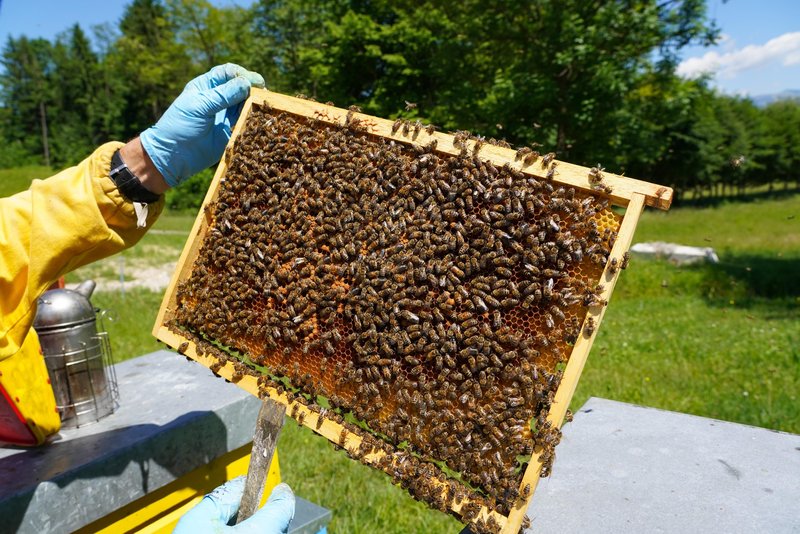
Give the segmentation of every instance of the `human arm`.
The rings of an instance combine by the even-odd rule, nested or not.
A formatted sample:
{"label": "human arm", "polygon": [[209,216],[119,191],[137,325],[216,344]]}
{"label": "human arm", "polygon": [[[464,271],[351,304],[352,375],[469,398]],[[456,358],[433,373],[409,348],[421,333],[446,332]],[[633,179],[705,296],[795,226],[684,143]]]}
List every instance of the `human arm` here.
{"label": "human arm", "polygon": [[[133,204],[123,197],[109,176],[112,155],[124,144],[113,142],[101,146],[89,157],[74,167],[68,168],[45,180],[34,180],[28,190],[0,200],[0,317],[0,359],[16,354],[34,319],[36,300],[54,280],[77,268],[133,245],[144,235],[146,228],[137,228],[137,217]],[[164,206],[163,199],[149,206],[145,227],[152,225]]]}
{"label": "human arm", "polygon": [[166,182],[145,150],[139,137],[136,137],[120,148],[120,155],[122,160],[128,167],[133,174],[137,177],[144,188],[157,195],[163,195],[170,187]]}
{"label": "human arm", "polygon": [[189,82],[182,93],[154,126],[127,144],[109,143],[100,147],[86,160],[45,180],[35,180],[27,191],[0,200],[0,360],[18,351],[33,322],[36,300],[55,279],[77,268],[125,249],[138,242],[163,209],[163,197],[148,205],[146,212],[120,193],[110,175],[112,155],[119,149],[123,161],[149,192],[160,195],[170,186],[176,185],[198,171],[219,161],[250,85],[263,85],[263,78],[236,65],[228,64],[217,67]]}

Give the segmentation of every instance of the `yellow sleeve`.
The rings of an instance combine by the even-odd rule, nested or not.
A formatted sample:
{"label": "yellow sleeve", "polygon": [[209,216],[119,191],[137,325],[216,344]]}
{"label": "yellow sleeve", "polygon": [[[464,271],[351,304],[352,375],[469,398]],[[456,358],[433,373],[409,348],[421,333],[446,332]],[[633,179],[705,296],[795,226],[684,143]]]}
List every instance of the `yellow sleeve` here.
{"label": "yellow sleeve", "polygon": [[77,268],[125,249],[138,242],[163,209],[164,199],[149,205],[146,227],[138,229],[133,204],[122,197],[109,175],[111,156],[123,144],[115,142],[103,145],[84,161],[45,180],[34,180],[28,190],[7,198],[0,199],[0,336],[0,360],[15,354],[20,348],[34,319],[37,299],[55,279]]}

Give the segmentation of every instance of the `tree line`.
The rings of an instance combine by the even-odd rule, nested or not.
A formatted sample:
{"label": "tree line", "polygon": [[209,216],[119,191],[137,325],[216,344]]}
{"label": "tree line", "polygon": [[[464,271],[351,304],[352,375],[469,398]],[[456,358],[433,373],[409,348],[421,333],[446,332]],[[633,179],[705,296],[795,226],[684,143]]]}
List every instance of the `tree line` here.
{"label": "tree line", "polygon": [[750,186],[797,183],[800,158],[800,104],[780,101],[760,109],[747,99],[716,93],[705,80],[684,80],[675,74],[680,49],[690,44],[713,44],[718,32],[707,16],[704,0],[462,0],[454,3],[447,0],[262,0],[249,7],[217,7],[205,0],[132,0],[118,22],[88,29],[76,24],[52,40],[12,37],[3,45],[0,84],[0,168],[37,163],[59,167],[76,163],[104,141],[128,139],[155,122],[189,79],[217,64],[232,61],[264,74],[270,89],[343,105],[357,104],[367,113],[389,118],[404,117],[433,123],[445,130],[468,130],[483,136],[557,152],[558,158],[672,186],[679,192],[734,192]]}

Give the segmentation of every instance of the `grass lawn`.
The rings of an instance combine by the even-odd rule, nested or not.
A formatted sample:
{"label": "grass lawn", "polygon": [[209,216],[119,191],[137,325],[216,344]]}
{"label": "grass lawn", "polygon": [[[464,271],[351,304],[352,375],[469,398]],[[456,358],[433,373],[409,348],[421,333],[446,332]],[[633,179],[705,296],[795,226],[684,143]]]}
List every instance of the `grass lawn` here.
{"label": "grass lawn", "polygon": [[27,166],[18,168],[4,169],[0,169],[0,198],[12,195],[23,190],[27,189],[33,179],[43,179],[51,176],[54,172],[50,167],[42,166]]}
{"label": "grass lawn", "polygon": [[703,209],[682,208],[667,212],[645,211],[635,235],[635,242],[662,240],[698,246],[713,246],[720,257],[720,264],[678,268],[661,261],[634,258],[618,284],[575,395],[572,406],[576,408],[592,395],[787,431],[800,433],[800,410],[796,409],[800,385],[800,216],[800,196],[777,200],[731,203]]}
{"label": "grass lawn", "polygon": [[[650,406],[793,432],[800,432],[800,412],[797,407],[800,384],[800,330],[798,326],[798,304],[794,299],[770,299],[755,297],[739,300],[722,296],[717,286],[712,284],[714,298],[701,294],[710,276],[716,283],[717,269],[677,269],[662,262],[639,260],[632,264],[613,297],[573,400],[573,409],[577,408],[590,396],[599,396]],[[735,286],[730,289],[732,295],[740,295],[740,289]]]}
{"label": "grass lawn", "polygon": [[[576,410],[590,395],[781,430],[800,433],[800,412],[797,408],[800,378],[800,195],[777,199],[719,203],[714,207],[676,208],[667,213],[646,210],[633,241],[665,241],[716,248],[720,264],[678,268],[662,261],[634,258],[618,284],[572,404]],[[280,439],[283,478],[301,495],[334,511],[330,532],[458,532],[459,524],[453,519],[412,500],[384,475],[349,460],[343,452],[334,452],[326,440],[288,420]],[[132,288],[123,295],[117,291],[100,291],[92,298],[95,305],[115,310],[119,320],[107,325],[118,361],[158,349],[150,334],[162,293]],[[139,245],[124,253],[125,261],[158,264],[177,260],[195,216],[166,213]],[[118,258],[98,267],[89,267],[71,276],[76,281],[90,275],[111,276],[118,271]],[[0,170],[0,184],[8,176]]]}

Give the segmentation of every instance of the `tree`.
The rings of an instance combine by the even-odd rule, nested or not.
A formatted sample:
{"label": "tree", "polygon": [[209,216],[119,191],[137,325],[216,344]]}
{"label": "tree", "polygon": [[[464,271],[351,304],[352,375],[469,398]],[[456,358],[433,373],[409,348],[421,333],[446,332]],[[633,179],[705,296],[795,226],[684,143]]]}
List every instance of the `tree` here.
{"label": "tree", "polygon": [[486,14],[469,26],[472,39],[479,43],[483,33],[494,36],[488,45],[495,60],[495,82],[488,93],[486,105],[476,106],[499,118],[510,138],[516,141],[537,137],[533,123],[543,125],[541,136],[562,155],[572,161],[589,163],[598,158],[611,159],[615,156],[614,133],[623,123],[625,98],[642,80],[641,74],[653,68],[655,51],[663,58],[656,67],[669,72],[672,55],[677,48],[696,40],[706,40],[713,36],[713,29],[706,26],[704,2],[696,0],[682,0],[628,2],[567,0],[538,1],[533,8],[526,2],[515,2],[513,6],[497,0],[484,5]]}
{"label": "tree", "polygon": [[792,179],[797,183],[800,179],[800,153],[796,147],[800,147],[800,103],[793,101],[781,101],[770,104],[762,112],[764,123],[764,133],[761,144],[766,148],[764,156],[765,173],[771,182],[781,180],[786,188]]}
{"label": "tree", "polygon": [[274,65],[273,69],[277,76],[267,76],[275,81],[270,85],[278,90],[290,92],[303,92],[315,97],[319,95],[317,84],[328,72],[325,63],[325,55],[329,39],[329,24],[335,23],[346,11],[346,2],[342,0],[321,0],[311,3],[300,0],[263,0],[253,8],[253,31],[261,46],[255,62],[257,69],[266,65]]}
{"label": "tree", "polygon": [[197,71],[204,72],[216,65],[228,62],[244,65],[253,70],[257,70],[269,79],[274,72],[274,64],[271,60],[259,61],[264,52],[264,45],[252,29],[253,10],[237,6],[217,7],[206,0],[167,0],[166,15],[175,32],[176,37],[191,58]]}
{"label": "tree", "polygon": [[700,0],[678,0],[629,2],[568,0],[543,0],[533,4],[519,0],[398,2],[324,1],[312,6],[298,0],[262,0],[257,10],[256,29],[272,42],[278,67],[288,86],[319,98],[360,102],[370,111],[399,114],[406,100],[418,103],[417,112],[449,128],[468,128],[517,143],[541,142],[557,149],[562,157],[584,163],[601,158],[614,158],[619,150],[614,134],[622,125],[627,94],[635,89],[648,68],[671,74],[675,50],[691,42],[713,40],[714,30],[705,20],[705,4]]}
{"label": "tree", "polygon": [[99,72],[98,56],[92,51],[88,38],[78,24],[57,38],[53,46],[53,79],[60,81],[53,87],[55,108],[52,124],[52,131],[54,150],[54,159],[56,164],[75,163],[90,153],[97,144],[103,140],[98,134],[102,111],[98,105],[97,95],[101,89],[96,82]]}
{"label": "tree", "polygon": [[52,48],[50,43],[43,39],[29,39],[23,36],[17,39],[9,38],[2,55],[3,74],[0,78],[2,89],[2,102],[7,109],[6,118],[8,122],[5,130],[11,140],[19,142],[32,153],[40,151],[45,165],[50,165],[50,143],[48,111],[53,99],[51,80],[52,62]]}
{"label": "tree", "polygon": [[95,49],[77,24],[55,40],[9,39],[3,51],[0,78],[0,140],[4,145],[0,166],[38,159],[62,164],[74,162],[104,140],[129,138],[154,123],[188,80],[218,63],[233,61],[263,73],[271,90],[303,94],[342,105],[359,104],[365,112],[390,118],[399,116],[431,122],[447,130],[466,129],[488,137],[505,138],[517,145],[541,144],[540,151],[557,150],[559,158],[587,165],[597,165],[682,189],[713,190],[797,179],[798,157],[792,147],[800,145],[800,105],[780,102],[762,110],[746,100],[720,95],[709,89],[706,80],[686,81],[674,75],[678,49],[692,42],[711,43],[717,32],[706,17],[704,0],[537,0],[464,0],[456,3],[443,0],[261,0],[251,8],[214,6],[209,0],[131,0],[117,26],[94,27]]}
{"label": "tree", "polygon": [[183,86],[196,72],[183,46],[177,41],[163,4],[158,0],[134,0],[126,9],[120,24],[121,34],[108,59],[112,68],[120,75],[127,78],[125,98],[126,104],[122,120],[136,131],[141,131],[156,121],[170,103],[180,92]]}
{"label": "tree", "polygon": [[624,106],[619,118],[620,126],[609,136],[615,153],[607,162],[627,174],[676,188],[678,193],[704,179],[706,175],[704,168],[704,136],[696,131],[696,124],[702,115],[699,106],[714,94],[707,88],[704,81],[688,81],[652,70],[639,77],[635,88],[626,95]]}
{"label": "tree", "polygon": [[93,26],[94,41],[97,47],[98,67],[97,76],[93,83],[95,88],[95,103],[98,113],[95,135],[99,142],[117,139],[127,139],[137,134],[136,125],[129,125],[122,119],[126,106],[125,98],[128,86],[135,83],[121,75],[116,69],[115,45],[120,36],[119,32],[110,24]]}

